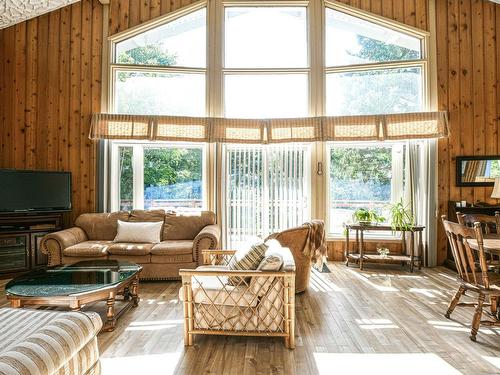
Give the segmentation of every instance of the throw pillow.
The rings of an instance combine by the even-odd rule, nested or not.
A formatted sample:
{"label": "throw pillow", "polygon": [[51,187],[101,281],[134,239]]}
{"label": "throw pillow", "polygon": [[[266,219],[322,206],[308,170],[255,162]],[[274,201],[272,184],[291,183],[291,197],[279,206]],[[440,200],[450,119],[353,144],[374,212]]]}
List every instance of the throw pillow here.
{"label": "throw pillow", "polygon": [[161,242],[160,237],[163,225],[163,222],[127,222],[118,220],[117,233],[116,237],[114,238],[114,242],[144,243],[157,243]]}
{"label": "throw pillow", "polygon": [[281,246],[277,240],[269,240],[265,243],[268,247],[265,253],[265,255],[257,269],[264,271],[279,271],[283,264],[283,258],[281,252]]}
{"label": "throw pillow", "polygon": [[[228,270],[256,270],[259,265],[264,257],[268,246],[263,243],[256,243],[244,249],[238,250],[230,261],[228,265]],[[242,280],[242,278],[238,277],[228,277],[228,283],[232,285],[244,285],[246,280]]]}

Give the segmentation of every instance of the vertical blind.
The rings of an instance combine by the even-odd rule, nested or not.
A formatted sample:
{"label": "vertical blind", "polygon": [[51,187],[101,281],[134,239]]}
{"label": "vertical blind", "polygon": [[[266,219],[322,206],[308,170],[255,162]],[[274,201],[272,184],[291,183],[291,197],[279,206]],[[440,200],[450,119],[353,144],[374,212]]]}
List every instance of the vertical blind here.
{"label": "vertical blind", "polygon": [[309,219],[310,207],[308,197],[310,173],[308,154],[308,146],[301,144],[277,144],[264,146],[258,145],[235,146],[231,145],[226,145],[226,194],[227,242],[230,247],[236,247],[240,244],[256,237],[265,238],[268,234],[299,225]]}

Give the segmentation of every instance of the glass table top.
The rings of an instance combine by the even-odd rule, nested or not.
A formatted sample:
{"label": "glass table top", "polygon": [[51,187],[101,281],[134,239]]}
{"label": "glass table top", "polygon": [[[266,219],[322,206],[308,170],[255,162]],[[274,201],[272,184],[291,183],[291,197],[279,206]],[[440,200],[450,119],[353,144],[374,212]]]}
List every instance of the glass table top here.
{"label": "glass table top", "polygon": [[113,260],[91,260],[78,262],[74,264],[51,267],[43,270],[33,271],[12,280],[8,282],[5,289],[7,294],[29,297],[71,296],[69,295],[93,291],[118,284],[123,281],[132,277],[143,268],[138,265],[130,262]]}

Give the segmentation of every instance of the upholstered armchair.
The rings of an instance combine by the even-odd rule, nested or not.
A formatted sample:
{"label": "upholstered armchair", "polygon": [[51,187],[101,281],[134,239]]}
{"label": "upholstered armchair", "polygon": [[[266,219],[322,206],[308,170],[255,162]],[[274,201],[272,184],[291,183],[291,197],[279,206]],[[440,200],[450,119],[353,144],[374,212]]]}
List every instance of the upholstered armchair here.
{"label": "upholstered armchair", "polygon": [[324,238],[324,230],[322,221],[311,221],[301,226],[289,229],[270,235],[266,240],[271,238],[275,239],[284,247],[289,248],[293,256],[296,268],[295,287],[295,292],[300,293],[306,290],[309,284],[312,264],[317,261],[322,262],[322,258],[326,256],[326,246],[324,239],[320,239],[323,243],[317,247],[314,244],[313,224],[319,226],[318,230],[323,232],[321,234]]}

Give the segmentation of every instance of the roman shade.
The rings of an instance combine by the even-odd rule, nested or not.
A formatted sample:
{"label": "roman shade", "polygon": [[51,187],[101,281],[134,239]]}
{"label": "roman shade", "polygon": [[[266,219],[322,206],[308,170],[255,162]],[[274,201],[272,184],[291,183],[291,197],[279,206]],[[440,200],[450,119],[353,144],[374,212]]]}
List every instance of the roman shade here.
{"label": "roman shade", "polygon": [[447,113],[443,111],[394,114],[346,116],[332,116],[297,118],[252,119],[141,115],[107,114],[93,114],[89,139],[123,139],[204,142],[265,144],[270,143],[329,141],[361,141],[439,138],[448,136],[448,128]]}

